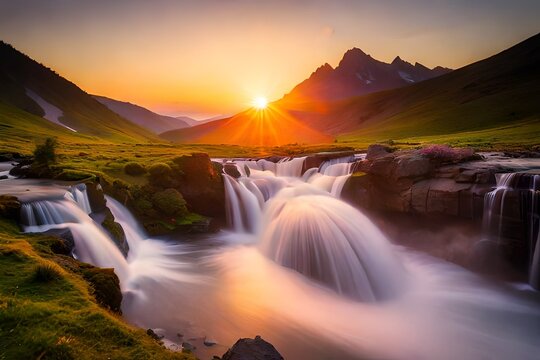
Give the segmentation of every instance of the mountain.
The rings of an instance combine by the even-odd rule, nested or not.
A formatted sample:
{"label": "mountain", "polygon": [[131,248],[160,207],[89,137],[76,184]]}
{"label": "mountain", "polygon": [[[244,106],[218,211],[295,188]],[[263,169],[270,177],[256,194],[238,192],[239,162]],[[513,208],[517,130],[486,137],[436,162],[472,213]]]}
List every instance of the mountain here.
{"label": "mountain", "polygon": [[[496,55],[434,78],[411,84],[407,86],[334,101],[307,99],[302,103],[289,95],[270,105],[269,110],[273,115],[258,121],[262,114],[251,111],[241,113],[231,118],[182,130],[172,131],[161,135],[166,139],[179,142],[199,142],[243,144],[252,143],[253,133],[269,134],[282,132],[286,135],[280,143],[269,141],[266,145],[272,145],[298,142],[313,143],[322,142],[323,138],[337,139],[338,143],[365,144],[391,139],[413,141],[453,141],[457,144],[469,144],[475,146],[489,146],[495,144],[540,144],[540,41],[540,33]],[[332,77],[334,72],[328,65],[317,71],[317,78]],[[396,59],[393,63],[403,69],[408,66],[411,76],[413,68]],[[303,131],[316,136],[311,140]],[[252,133],[246,130],[249,123]],[[435,68],[431,71],[447,71]]]}
{"label": "mountain", "polygon": [[128,120],[156,134],[171,130],[189,127],[190,125],[185,120],[173,117],[166,116],[155,113],[143,107],[134,104],[96,95],[92,95],[95,99],[106,106],[111,110]]}
{"label": "mountain", "polygon": [[186,129],[175,130],[163,133],[160,137],[167,140],[177,142],[190,142],[210,144],[231,144],[249,146],[271,146],[295,143],[327,143],[332,141],[332,137],[317,130],[311,128],[302,122],[296,119],[285,111],[281,111],[276,107],[270,105],[266,110],[249,109],[232,117],[213,121]]}
{"label": "mountain", "polygon": [[419,63],[412,64],[403,60],[398,56],[390,64],[379,61],[366,54],[358,48],[353,48],[345,53],[339,64],[335,69],[327,63],[320,67],[307,79],[299,84],[289,93],[284,96],[286,100],[308,101],[336,100],[400,87],[420,82],[450,72],[451,69],[440,67],[430,69]]}
{"label": "mountain", "polygon": [[348,134],[342,140],[351,140],[358,138],[377,140],[425,136],[443,136],[465,132],[500,129],[499,133],[490,135],[493,141],[522,127],[524,137],[536,134],[538,144],[540,140],[540,33],[496,55],[453,71],[447,74],[406,87],[366,95],[327,104],[321,112],[306,108],[297,110],[295,115],[309,126],[329,134],[338,135]]}
{"label": "mountain", "polygon": [[[91,136],[113,141],[140,142],[156,141],[156,137],[143,128],[130,122],[112,111],[71,82],[5,43],[0,41],[0,108],[3,125],[15,132],[23,126],[20,120],[27,117],[33,125],[28,131],[38,134],[51,132],[51,127],[62,134],[66,132],[76,136]],[[15,122],[6,114],[11,114],[20,121]],[[26,133],[21,135],[30,135]]]}
{"label": "mountain", "polygon": [[196,126],[204,124],[210,122],[223,119],[229,117],[227,116],[216,116],[206,119],[200,120],[196,120],[192,118],[185,116],[179,116],[175,118],[185,122],[190,126]]}

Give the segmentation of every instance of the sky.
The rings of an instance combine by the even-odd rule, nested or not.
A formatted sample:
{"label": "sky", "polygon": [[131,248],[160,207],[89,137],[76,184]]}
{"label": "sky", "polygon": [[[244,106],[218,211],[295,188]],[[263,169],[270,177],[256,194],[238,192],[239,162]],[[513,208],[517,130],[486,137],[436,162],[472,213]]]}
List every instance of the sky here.
{"label": "sky", "polygon": [[263,96],[271,100],[278,99],[307,77],[318,67],[327,62],[335,67],[347,49],[357,47],[377,59],[389,62],[398,55],[403,59],[413,63],[417,61],[429,67],[442,66],[457,68],[494,54],[540,32],[540,0],[411,0],[407,1],[387,0],[370,1],[358,0],[280,0],[272,1],[250,0],[116,0],[47,0],[0,0],[0,38],[75,83],[87,92],[138,104],[160,113],[170,115],[189,115],[197,118],[233,114],[250,106],[252,99]]}

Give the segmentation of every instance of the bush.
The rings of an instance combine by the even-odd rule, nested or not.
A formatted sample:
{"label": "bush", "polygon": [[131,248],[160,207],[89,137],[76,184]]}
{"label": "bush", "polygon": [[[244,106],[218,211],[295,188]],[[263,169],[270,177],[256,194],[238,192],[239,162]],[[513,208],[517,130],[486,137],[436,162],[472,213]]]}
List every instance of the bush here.
{"label": "bush", "polygon": [[170,166],[164,163],[156,163],[149,167],[148,172],[150,176],[149,179],[150,184],[157,186],[163,187],[167,187],[171,185],[171,178],[172,170]]}
{"label": "bush", "polygon": [[140,164],[136,162],[128,162],[124,167],[124,173],[128,175],[135,176],[139,176],[145,173],[146,173],[146,169]]}
{"label": "bush", "polygon": [[56,152],[55,152],[57,145],[57,141],[53,138],[47,138],[44,144],[37,145],[33,153],[34,157],[34,161],[35,165],[48,167],[50,165],[56,163]]}
{"label": "bush", "polygon": [[470,158],[474,156],[474,150],[469,148],[453,148],[447,145],[429,145],[419,150],[420,154],[431,159],[437,160],[445,162],[458,162],[463,161]]}
{"label": "bush", "polygon": [[57,267],[51,264],[40,264],[35,267],[34,271],[34,275],[33,279],[38,282],[50,282],[61,278],[60,272]]}
{"label": "bush", "polygon": [[157,193],[152,196],[152,202],[156,210],[160,211],[164,214],[168,216],[182,216],[187,214],[188,212],[185,201],[180,193],[175,189],[170,188],[163,191]]}

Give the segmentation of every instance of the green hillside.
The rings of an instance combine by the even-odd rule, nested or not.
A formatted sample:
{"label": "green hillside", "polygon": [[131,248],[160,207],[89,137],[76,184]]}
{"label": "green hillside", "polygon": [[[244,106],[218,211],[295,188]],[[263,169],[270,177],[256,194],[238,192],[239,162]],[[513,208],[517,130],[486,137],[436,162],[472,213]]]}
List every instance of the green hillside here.
{"label": "green hillside", "polygon": [[[26,93],[28,89],[37,94],[47,102],[60,109],[64,113],[58,120],[63,124],[77,130],[77,135],[82,134],[88,135],[111,141],[145,142],[157,139],[149,131],[128,121],[110,110],[74,84],[60,76],[53,71],[36,62],[27,56],[19,52],[6,43],[0,42],[0,103],[3,104],[2,111],[6,110],[6,105],[40,117],[44,115],[43,109]],[[19,122],[10,126],[26,126]],[[28,120],[37,124],[37,120]]]}

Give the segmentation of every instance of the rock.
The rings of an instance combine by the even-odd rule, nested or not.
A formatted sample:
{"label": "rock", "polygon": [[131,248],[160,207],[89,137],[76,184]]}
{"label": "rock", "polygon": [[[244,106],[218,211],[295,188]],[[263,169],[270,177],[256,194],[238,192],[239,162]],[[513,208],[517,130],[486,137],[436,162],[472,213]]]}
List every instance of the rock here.
{"label": "rock", "polygon": [[0,155],[0,162],[5,162],[12,161],[14,158],[12,153],[3,153],[1,154]]}
{"label": "rock", "polygon": [[224,172],[229,175],[236,179],[240,177],[241,175],[236,165],[235,164],[227,163],[223,166],[223,168]]}
{"label": "rock", "polygon": [[8,177],[7,175],[2,175],[1,177],[0,175],[0,180],[4,180],[9,178]]}
{"label": "rock", "polygon": [[394,157],[390,154],[379,157],[372,161],[368,171],[367,172],[371,175],[379,176],[388,178],[392,176],[394,172],[394,169],[396,165]]}
{"label": "rock", "polygon": [[149,328],[146,332],[148,336],[149,336],[155,340],[158,341],[162,339],[164,337],[162,336],[160,337],[154,330]]}
{"label": "rock", "polygon": [[399,179],[400,178],[414,178],[426,176],[432,171],[432,167],[431,162],[427,158],[419,156],[413,155],[414,156],[397,157],[397,165],[394,171],[394,176]]}
{"label": "rock", "polygon": [[104,192],[99,182],[88,182],[84,184],[86,185],[87,193],[91,208],[93,212],[100,212],[106,210],[106,201]]}
{"label": "rock", "polygon": [[106,230],[110,237],[117,246],[126,258],[130,248],[129,247],[124,230],[120,224],[116,222],[114,217],[112,213],[109,208],[105,208],[103,212],[104,217],[101,223],[102,227]]}
{"label": "rock", "polygon": [[368,147],[366,158],[368,160],[373,160],[378,158],[383,157],[393,152],[392,148],[386,145],[378,144],[373,144]]}
{"label": "rock", "polygon": [[182,344],[182,348],[185,350],[189,351],[193,351],[197,348],[195,346],[188,342],[183,342]]}
{"label": "rock", "polygon": [[263,340],[260,336],[256,336],[255,339],[245,338],[239,340],[222,356],[222,360],[282,360],[284,359],[274,347],[273,345]]}
{"label": "rock", "polygon": [[84,279],[90,283],[94,291],[94,295],[98,303],[104,307],[114,312],[121,314],[122,293],[120,289],[120,283],[118,278],[113,269],[101,268],[94,267],[85,263],[81,268]]}
{"label": "rock", "polygon": [[71,255],[73,250],[75,246],[73,235],[70,229],[65,228],[63,229],[52,229],[45,232],[44,234],[52,236],[57,240],[51,243],[50,242],[50,247],[53,252],[57,254],[67,255]]}
{"label": "rock", "polygon": [[369,170],[371,163],[370,161],[366,160],[358,160],[360,161],[356,161],[351,167],[351,172],[354,173],[358,172],[367,173]]}
{"label": "rock", "polygon": [[204,342],[203,340],[204,345],[209,347],[217,344],[217,341],[213,339],[205,337]]}
{"label": "rock", "polygon": [[9,174],[16,177],[26,177],[30,172],[30,165],[22,165],[18,164],[10,170]]}
{"label": "rock", "polygon": [[223,167],[219,164],[212,162],[207,154],[197,153],[190,156],[181,156],[173,159],[175,166],[175,172],[174,176],[177,183],[176,187],[180,192],[189,205],[190,210],[199,214],[212,217],[225,218],[225,201],[224,186],[221,171]]}
{"label": "rock", "polygon": [[460,207],[459,203],[460,197],[459,195],[461,191],[470,189],[471,185],[469,184],[459,184],[450,179],[435,179],[430,181],[430,186],[427,197],[426,210],[427,213],[433,213],[458,216]]}
{"label": "rock", "polygon": [[472,183],[476,181],[476,179],[477,171],[473,170],[465,170],[455,177],[455,181],[458,183]]}
{"label": "rock", "polygon": [[6,195],[0,195],[0,216],[17,221],[19,220],[20,216],[21,204],[18,199],[14,196]]}

